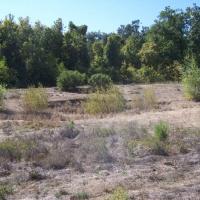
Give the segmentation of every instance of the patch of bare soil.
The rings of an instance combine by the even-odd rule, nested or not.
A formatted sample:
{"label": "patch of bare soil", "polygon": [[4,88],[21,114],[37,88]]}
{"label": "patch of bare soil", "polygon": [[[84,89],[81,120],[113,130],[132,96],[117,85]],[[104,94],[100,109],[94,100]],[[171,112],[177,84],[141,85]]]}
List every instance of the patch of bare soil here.
{"label": "patch of bare soil", "polygon": [[[137,85],[118,85],[127,102],[127,108],[123,113],[95,116],[90,116],[84,113],[83,104],[89,94],[60,92],[53,88],[48,88],[49,102],[49,108],[39,113],[26,113],[23,109],[22,97],[24,90],[10,90],[5,99],[6,106],[4,110],[0,112],[0,183],[11,186],[13,190],[12,194],[5,198],[12,200],[52,200],[56,199],[67,200],[91,199],[100,200],[108,199],[113,196],[113,191],[119,186],[123,187],[130,199],[157,199],[192,199],[196,200],[200,199],[200,107],[199,103],[185,100],[181,86],[177,84],[169,84]],[[165,121],[171,126],[166,146],[158,147],[152,145],[154,125],[160,121]],[[141,98],[145,89],[155,90],[156,104],[153,108],[143,109],[137,105],[136,99]]]}

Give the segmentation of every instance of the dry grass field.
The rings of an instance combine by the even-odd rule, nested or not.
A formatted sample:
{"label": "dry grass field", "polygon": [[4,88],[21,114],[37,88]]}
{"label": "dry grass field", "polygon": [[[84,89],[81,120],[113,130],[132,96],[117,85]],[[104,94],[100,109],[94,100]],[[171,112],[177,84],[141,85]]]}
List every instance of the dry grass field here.
{"label": "dry grass field", "polygon": [[[54,200],[58,199],[65,200],[79,200],[83,199],[100,200],[118,200],[135,199],[142,200],[146,199],[155,200],[163,199],[194,200],[200,200],[200,103],[186,100],[183,96],[181,84],[171,83],[167,84],[137,85],[121,85],[117,86],[123,95],[126,102],[126,107],[124,111],[116,113],[89,115],[83,110],[89,94],[83,89],[78,93],[61,92],[53,88],[45,88],[48,95],[48,107],[41,111],[33,112],[25,110],[23,104],[24,89],[8,90],[5,99],[5,107],[0,112],[0,199],[19,200]],[[155,138],[155,128],[161,121],[167,124],[167,139]]]}

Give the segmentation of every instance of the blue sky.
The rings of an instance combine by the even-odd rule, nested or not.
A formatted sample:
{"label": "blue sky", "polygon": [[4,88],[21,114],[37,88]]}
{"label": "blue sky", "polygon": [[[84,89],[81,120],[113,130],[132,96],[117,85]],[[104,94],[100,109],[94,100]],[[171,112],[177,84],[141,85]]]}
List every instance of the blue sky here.
{"label": "blue sky", "polygon": [[85,24],[89,26],[89,31],[96,31],[100,30],[104,32],[114,32],[121,24],[125,24],[129,23],[133,20],[140,19],[143,26],[148,26],[152,24],[158,15],[161,10],[165,8],[165,6],[170,6],[173,8],[179,8],[184,9],[189,6],[191,6],[195,3],[200,6],[200,0],[0,0],[1,4],[0,9],[0,17],[1,19],[8,14],[13,14],[16,18],[21,17],[29,16],[32,23],[39,20],[46,25],[51,25],[58,17],[62,18],[65,25],[67,25],[69,21],[73,21],[77,25]]}

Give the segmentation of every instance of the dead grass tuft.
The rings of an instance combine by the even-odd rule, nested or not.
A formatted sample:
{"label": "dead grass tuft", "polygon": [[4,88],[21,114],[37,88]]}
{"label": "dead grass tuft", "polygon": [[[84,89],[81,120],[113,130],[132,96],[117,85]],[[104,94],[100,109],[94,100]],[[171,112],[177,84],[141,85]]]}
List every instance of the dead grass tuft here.
{"label": "dead grass tuft", "polygon": [[140,96],[136,96],[134,99],[134,103],[133,107],[138,109],[141,110],[148,110],[155,109],[157,105],[157,101],[155,92],[153,88],[149,87],[149,88],[144,89],[143,94]]}

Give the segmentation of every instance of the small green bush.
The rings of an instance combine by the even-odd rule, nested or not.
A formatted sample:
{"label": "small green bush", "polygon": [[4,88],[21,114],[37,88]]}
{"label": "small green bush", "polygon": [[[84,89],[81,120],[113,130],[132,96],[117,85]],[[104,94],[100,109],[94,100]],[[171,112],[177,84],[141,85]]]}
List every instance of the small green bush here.
{"label": "small green bush", "polygon": [[30,87],[25,91],[22,101],[23,99],[23,103],[24,109],[28,112],[36,112],[47,108],[48,106],[48,96],[45,90],[42,86],[41,86],[37,88],[31,87]]}
{"label": "small green bush", "polygon": [[123,64],[120,70],[121,76],[121,80],[122,78],[123,83],[127,84],[130,83],[138,83],[140,82],[138,74],[138,70],[132,66],[131,65],[129,66],[125,66],[127,65]]}
{"label": "small green bush", "polygon": [[30,140],[26,140],[10,139],[6,139],[0,143],[0,157],[8,160],[12,162],[13,161],[19,161],[23,158],[29,160],[33,159],[38,156],[37,155],[41,154],[45,154],[47,151],[46,149],[34,141]]}
{"label": "small green bush", "polygon": [[13,188],[11,186],[4,184],[0,184],[0,200],[6,200],[8,195],[11,195],[13,192]]}
{"label": "small green bush", "polygon": [[92,75],[90,79],[89,80],[89,85],[91,85],[94,89],[98,90],[107,89],[111,87],[112,86],[112,82],[111,78],[107,75],[99,73],[97,74]]}
{"label": "small green bush", "polygon": [[99,90],[95,92],[96,93],[90,95],[84,106],[86,113],[93,114],[105,114],[119,112],[124,110],[126,105],[125,104],[125,100],[123,96],[120,92],[118,88],[114,87],[111,88],[105,91],[101,91]]}
{"label": "small green bush", "polygon": [[5,87],[2,85],[0,85],[0,109],[2,109],[3,108],[4,98],[6,91]]}
{"label": "small green bush", "polygon": [[183,75],[182,82],[184,91],[184,95],[190,100],[194,100],[199,101],[200,99],[200,70],[193,61],[191,68],[188,69]]}
{"label": "small green bush", "polygon": [[155,125],[154,130],[155,137],[160,141],[166,141],[166,140],[168,137],[169,129],[169,125],[165,122],[162,121],[160,122],[159,123]]}
{"label": "small green bush", "polygon": [[116,188],[112,195],[109,199],[110,200],[128,200],[129,199],[127,191],[123,188],[121,187],[117,187],[119,188]]}
{"label": "small green bush", "polygon": [[62,72],[57,79],[57,84],[58,88],[62,90],[63,91],[73,90],[76,89],[77,86],[80,86],[84,84],[85,83],[86,75],[84,74],[79,73],[81,72],[75,71],[66,70]]}
{"label": "small green bush", "polygon": [[135,155],[135,151],[139,145],[141,147],[146,147],[154,154],[159,155],[166,156],[169,154],[171,146],[171,143],[169,139],[169,125],[165,122],[161,121],[154,126],[154,134],[150,136],[148,134],[143,137],[136,140],[129,140],[127,144],[128,151],[131,156],[133,156]]}
{"label": "small green bush", "polygon": [[8,139],[0,143],[0,157],[2,157],[6,159],[9,159],[11,161],[18,160],[18,162],[21,158],[21,150],[19,148],[19,143],[17,141]]}

